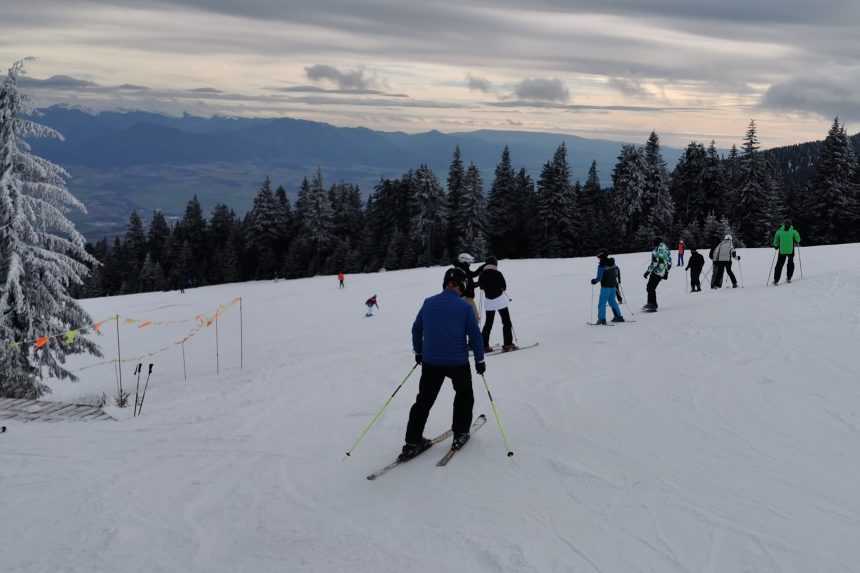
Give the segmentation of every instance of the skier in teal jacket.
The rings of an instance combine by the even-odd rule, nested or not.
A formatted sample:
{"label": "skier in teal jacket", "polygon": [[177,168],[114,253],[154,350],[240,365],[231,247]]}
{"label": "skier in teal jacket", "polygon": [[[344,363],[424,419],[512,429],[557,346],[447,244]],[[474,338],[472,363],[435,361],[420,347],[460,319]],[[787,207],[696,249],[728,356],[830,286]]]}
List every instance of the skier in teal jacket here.
{"label": "skier in teal jacket", "polygon": [[668,279],[668,274],[672,265],[670,252],[667,246],[663,240],[658,238],[655,242],[655,246],[651,256],[651,263],[643,276],[648,279],[647,288],[647,304],[643,307],[643,311],[648,312],[656,312],[658,308],[656,294],[656,290],[661,280]]}

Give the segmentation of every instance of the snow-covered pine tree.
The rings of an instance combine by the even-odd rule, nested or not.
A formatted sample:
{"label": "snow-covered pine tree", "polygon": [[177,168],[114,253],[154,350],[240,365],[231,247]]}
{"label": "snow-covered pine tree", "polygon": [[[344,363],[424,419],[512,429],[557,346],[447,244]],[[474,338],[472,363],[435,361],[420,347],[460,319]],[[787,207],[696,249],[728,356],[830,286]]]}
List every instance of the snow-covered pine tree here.
{"label": "snow-covered pine tree", "polygon": [[734,217],[739,231],[749,246],[760,246],[769,244],[769,239],[781,216],[781,205],[769,164],[759,151],[760,146],[755,121],[751,120],[744,140],[743,153],[740,159],[740,170],[738,182],[738,193]]}
{"label": "snow-covered pine tree", "polygon": [[449,221],[454,220],[461,226],[456,233],[459,238],[456,251],[452,252],[452,257],[462,251],[470,253],[478,260],[482,260],[486,252],[486,238],[485,234],[486,222],[486,208],[482,181],[478,167],[471,162],[464,177],[462,193],[458,205],[459,214],[454,218],[449,217]]}
{"label": "snow-covered pine tree", "polygon": [[155,262],[162,263],[166,257],[165,247],[170,236],[171,230],[166,218],[161,210],[155,210],[151,219],[147,237],[147,248],[152,257]]}
{"label": "snow-covered pine tree", "polygon": [[578,234],[574,219],[575,208],[570,179],[571,172],[567,159],[566,145],[562,143],[555,152],[552,160],[544,165],[538,184],[538,215],[540,222],[542,242],[540,249],[543,256],[553,258],[573,255],[574,241]]}
{"label": "snow-covered pine tree", "polygon": [[305,243],[300,250],[304,251],[309,259],[305,261],[307,273],[314,274],[320,270],[323,261],[332,245],[334,237],[334,213],[329,194],[325,191],[321,172],[319,168],[309,183],[306,178],[302,183],[297,204],[297,216],[300,226],[298,241]]}
{"label": "snow-covered pine tree", "polygon": [[411,238],[416,244],[418,251],[417,265],[424,266],[433,264],[442,258],[445,247],[445,223],[447,219],[447,209],[445,193],[429,166],[423,164],[415,171],[412,183],[413,214],[411,226]]}
{"label": "snow-covered pine tree", "polygon": [[643,222],[643,196],[645,192],[647,167],[642,149],[633,145],[623,145],[612,175],[615,204],[615,213],[618,220],[618,226],[621,236],[620,245],[622,249],[626,250],[635,248],[634,240]]}
{"label": "snow-covered pine tree", "polygon": [[712,140],[706,151],[702,181],[704,203],[701,207],[701,211],[695,214],[698,220],[702,221],[708,211],[726,215],[730,213],[733,199],[729,188],[729,184],[723,162],[718,152],[714,141]]}
{"label": "snow-covered pine tree", "polygon": [[277,205],[276,215],[278,234],[278,238],[276,244],[276,250],[281,257],[286,253],[294,236],[295,232],[294,218],[291,205],[285,189],[280,184],[275,192],[276,205]]}
{"label": "snow-covered pine tree", "polygon": [[694,141],[688,145],[683,154],[679,159],[671,178],[670,190],[676,209],[676,218],[678,223],[685,226],[689,223],[705,216],[705,205],[706,201],[704,183],[706,164],[706,153],[703,145]]}
{"label": "snow-covered pine tree", "polygon": [[674,219],[674,205],[669,188],[669,179],[665,162],[661,153],[658,135],[652,131],[646,144],[644,153],[646,167],[645,186],[642,203],[645,219],[644,223],[637,232],[637,243],[639,247],[649,248],[657,236],[667,240],[671,233]]}
{"label": "snow-covered pine tree", "polygon": [[280,266],[278,256],[275,252],[282,231],[279,218],[279,206],[271,186],[271,180],[267,176],[254,198],[253,205],[248,215],[247,239],[249,249],[256,255],[257,267],[256,278],[267,279],[274,278]]}
{"label": "snow-covered pine tree", "polygon": [[507,258],[515,256],[518,252],[519,233],[514,222],[521,216],[518,210],[518,193],[516,175],[512,166],[509,148],[505,145],[499,162],[496,167],[493,181],[488,198],[487,212],[488,251],[499,258]]}
{"label": "snow-covered pine tree", "polygon": [[826,244],[848,241],[854,236],[854,228],[858,223],[857,193],[854,181],[856,162],[853,146],[843,126],[836,117],[823,144],[820,155],[815,165],[815,175],[810,184],[808,195],[808,210],[813,227],[807,231],[810,242]]}
{"label": "snow-covered pine tree", "polygon": [[538,242],[534,239],[538,234],[537,200],[534,182],[524,167],[519,169],[515,179],[515,203],[518,207],[513,220],[512,230],[514,239],[514,250],[510,252],[509,257],[524,258],[537,255]]}
{"label": "snow-covered pine tree", "polygon": [[18,78],[24,68],[20,61],[12,66],[0,87],[0,340],[4,349],[0,352],[0,397],[35,398],[50,390],[41,380],[44,368],[49,376],[61,379],[77,379],[64,365],[68,355],[82,353],[101,355],[97,345],[85,336],[51,338],[41,349],[35,349],[31,342],[37,338],[90,327],[93,321],[68,293],[69,286],[82,284],[89,271],[86,264],[98,264],[85,250],[85,241],[65,215],[69,209],[86,209],[66,188],[67,172],[61,167],[31,153],[25,138],[39,137],[62,138],[59,133],[23,117],[30,109],[25,98],[18,90]]}
{"label": "snow-covered pine tree", "polygon": [[448,250],[455,256],[465,249],[462,245],[464,238],[461,231],[465,222],[461,218],[463,213],[460,208],[460,203],[465,191],[465,169],[459,145],[455,149],[449,169],[447,181],[447,193],[448,215],[447,225],[448,231]]}

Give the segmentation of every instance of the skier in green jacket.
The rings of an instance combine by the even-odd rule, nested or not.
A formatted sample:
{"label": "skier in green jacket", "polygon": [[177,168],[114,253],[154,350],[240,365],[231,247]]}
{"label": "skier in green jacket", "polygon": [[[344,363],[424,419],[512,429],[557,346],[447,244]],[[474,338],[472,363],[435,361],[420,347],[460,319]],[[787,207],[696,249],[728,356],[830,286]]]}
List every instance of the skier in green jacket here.
{"label": "skier in green jacket", "polygon": [[783,267],[788,260],[786,281],[790,284],[795,269],[794,260],[795,245],[799,245],[801,241],[798,231],[794,229],[790,220],[786,220],[781,227],[778,228],[773,239],[772,245],[778,252],[778,258],[774,272],[774,285],[778,285]]}
{"label": "skier in green jacket", "polygon": [[649,279],[646,287],[647,295],[647,303],[642,310],[646,312],[656,312],[658,308],[656,290],[661,280],[668,279],[668,274],[672,265],[670,252],[664,241],[658,238],[655,242],[655,247],[651,255],[651,263],[642,277]]}

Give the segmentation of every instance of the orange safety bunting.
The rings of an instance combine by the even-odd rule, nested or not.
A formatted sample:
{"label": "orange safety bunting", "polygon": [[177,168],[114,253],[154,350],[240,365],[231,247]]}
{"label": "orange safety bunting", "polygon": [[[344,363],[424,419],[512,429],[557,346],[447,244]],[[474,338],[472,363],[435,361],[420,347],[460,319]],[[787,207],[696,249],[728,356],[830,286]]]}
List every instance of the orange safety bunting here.
{"label": "orange safety bunting", "polygon": [[35,348],[40,349],[47,345],[49,341],[49,337],[45,336],[38,338],[35,342]]}
{"label": "orange safety bunting", "polygon": [[140,329],[144,328],[153,324],[153,322],[148,320],[146,321],[141,322],[138,327]]}

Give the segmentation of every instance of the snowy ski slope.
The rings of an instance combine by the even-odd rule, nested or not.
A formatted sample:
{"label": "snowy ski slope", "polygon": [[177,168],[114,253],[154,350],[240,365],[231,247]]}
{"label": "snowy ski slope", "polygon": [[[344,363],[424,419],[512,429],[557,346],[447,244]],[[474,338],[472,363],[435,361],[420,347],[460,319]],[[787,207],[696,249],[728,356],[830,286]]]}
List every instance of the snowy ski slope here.
{"label": "snowy ski slope", "polygon": [[[446,468],[434,467],[445,448],[439,447],[371,483],[364,476],[392,460],[400,447],[418,376],[410,380],[350,459],[343,454],[412,365],[409,328],[422,299],[440,289],[443,268],[347,276],[347,289],[338,290],[335,277],[244,284],[84,301],[94,319],[118,314],[146,320],[179,320],[212,311],[241,295],[245,322],[245,369],[239,370],[237,308],[228,309],[219,323],[221,375],[216,377],[214,328],[207,328],[186,344],[189,382],[184,383],[180,346],[158,356],[142,417],[130,418],[130,410],[109,409],[120,422],[11,424],[0,438],[0,569],[4,572],[502,572],[860,572],[860,377],[860,244],[802,249],[805,280],[776,288],[764,286],[773,250],[742,250],[745,289],[688,294],[677,268],[659,290],[660,312],[614,328],[587,327],[595,259],[501,261],[510,287],[515,331],[521,343],[541,341],[536,349],[488,358],[487,376],[516,455],[508,459],[482,385],[475,381],[476,413],[487,413],[490,421]],[[121,325],[123,356],[147,353],[188,334],[189,324],[143,327]],[[70,400],[114,390],[114,372],[107,366],[87,371],[81,384],[57,383],[53,399]],[[618,257],[630,308],[644,304],[645,253]],[[426,434],[437,434],[450,424],[452,392],[446,385],[431,416]],[[364,318],[364,299],[377,292],[382,310],[374,318]],[[108,359],[114,356],[115,331],[106,327],[100,340]],[[124,385],[134,388],[133,364],[124,365]]]}

